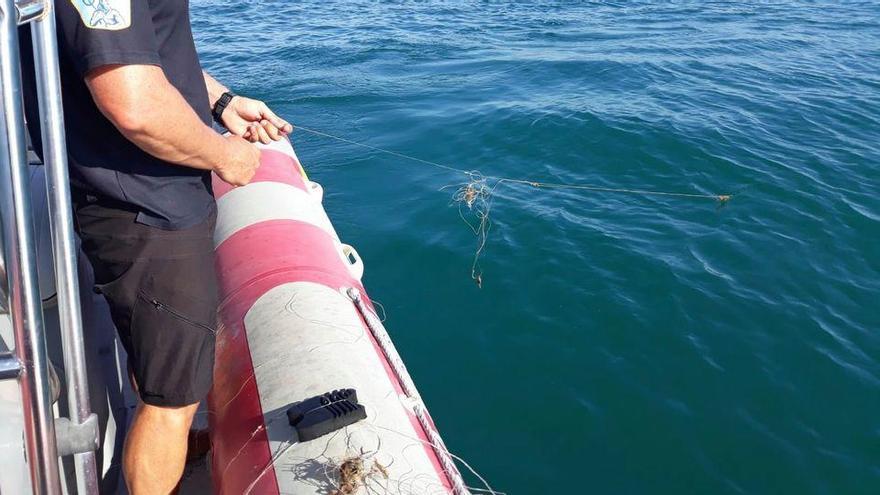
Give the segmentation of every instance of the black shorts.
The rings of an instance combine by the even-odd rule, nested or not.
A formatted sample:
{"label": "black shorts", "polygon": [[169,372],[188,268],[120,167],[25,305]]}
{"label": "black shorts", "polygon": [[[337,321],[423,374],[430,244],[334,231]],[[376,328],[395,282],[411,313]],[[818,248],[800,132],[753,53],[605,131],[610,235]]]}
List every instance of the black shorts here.
{"label": "black shorts", "polygon": [[95,269],[96,292],[102,293],[109,303],[113,319],[129,358],[129,366],[134,376],[140,397],[147,404],[166,407],[175,407],[196,404],[206,396],[212,384],[218,299],[213,250],[213,236],[216,212],[200,224],[189,229],[170,231],[136,223],[137,212],[126,205],[74,194],[74,205],[77,230],[81,238],[83,249]]}

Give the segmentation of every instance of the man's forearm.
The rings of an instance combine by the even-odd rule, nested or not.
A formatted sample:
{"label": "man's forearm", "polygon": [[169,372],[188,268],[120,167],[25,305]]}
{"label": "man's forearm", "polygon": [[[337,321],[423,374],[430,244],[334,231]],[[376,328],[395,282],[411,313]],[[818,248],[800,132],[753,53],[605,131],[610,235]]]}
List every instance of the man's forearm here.
{"label": "man's forearm", "polygon": [[208,92],[209,100],[209,105],[212,109],[217,101],[225,92],[229,91],[228,87],[227,87],[218,81],[205,71],[203,70],[203,75]]}
{"label": "man's forearm", "polygon": [[203,123],[176,88],[168,82],[160,67],[145,65],[129,65],[125,66],[108,66],[88,75],[86,81],[100,110],[119,130],[124,136],[146,152],[165,161],[198,169],[213,170],[223,161],[226,143],[225,139]]}

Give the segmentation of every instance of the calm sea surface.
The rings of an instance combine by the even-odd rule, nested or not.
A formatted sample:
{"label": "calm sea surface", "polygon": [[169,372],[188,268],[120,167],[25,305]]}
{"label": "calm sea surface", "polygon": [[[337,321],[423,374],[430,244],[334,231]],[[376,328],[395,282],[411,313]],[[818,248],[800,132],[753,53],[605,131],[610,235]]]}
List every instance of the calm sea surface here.
{"label": "calm sea surface", "polygon": [[724,208],[710,200],[500,186],[495,195],[491,231],[482,260],[483,289],[470,280],[470,268],[477,241],[449,200],[460,175],[307,134],[294,133],[295,146],[312,177],[327,188],[325,204],[343,239],[357,247],[366,263],[366,285],[388,311],[387,324],[451,450],[466,459],[499,490],[514,494],[579,493],[880,494],[880,10],[876,2],[622,4],[437,2],[277,1],[243,2],[192,0],[193,25],[204,66],[239,92],[264,99],[295,124],[486,174],[637,189],[737,194]]}

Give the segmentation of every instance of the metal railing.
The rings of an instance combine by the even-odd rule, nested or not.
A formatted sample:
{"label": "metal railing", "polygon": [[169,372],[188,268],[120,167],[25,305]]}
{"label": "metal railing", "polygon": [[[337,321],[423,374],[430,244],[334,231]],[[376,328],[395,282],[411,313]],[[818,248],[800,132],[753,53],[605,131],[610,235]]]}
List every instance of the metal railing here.
{"label": "metal railing", "polygon": [[58,443],[50,393],[49,363],[36,267],[37,263],[28,179],[27,149],[22,99],[21,70],[17,29],[20,24],[31,23],[43,146],[43,156],[46,172],[63,352],[67,379],[66,386],[70,419],[58,420],[64,432],[86,433],[84,445],[66,447],[74,456],[78,494],[98,494],[95,452],[98,443],[96,422],[90,408],[77,275],[77,251],[73,230],[54,18],[51,0],[0,0],[0,111],[0,224],[8,294],[0,294],[8,303],[15,341],[14,352],[0,353],[0,379],[19,378],[24,414],[24,440],[33,493],[37,495],[62,493],[58,462]]}
{"label": "metal railing", "polygon": [[5,264],[5,257],[2,250],[3,242],[2,223],[2,219],[0,219],[0,315],[8,313],[8,286],[6,269]]}

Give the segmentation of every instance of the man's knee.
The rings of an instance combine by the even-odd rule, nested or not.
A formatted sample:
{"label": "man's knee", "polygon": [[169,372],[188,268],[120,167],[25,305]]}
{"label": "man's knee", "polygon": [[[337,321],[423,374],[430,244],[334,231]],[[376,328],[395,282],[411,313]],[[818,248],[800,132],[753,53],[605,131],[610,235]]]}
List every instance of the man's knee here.
{"label": "man's knee", "polygon": [[198,404],[194,404],[180,407],[164,407],[151,405],[142,403],[138,415],[159,428],[166,428],[178,433],[183,432],[188,432],[195,414],[198,408]]}

